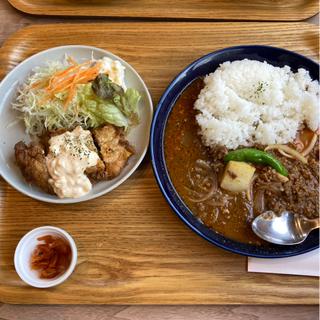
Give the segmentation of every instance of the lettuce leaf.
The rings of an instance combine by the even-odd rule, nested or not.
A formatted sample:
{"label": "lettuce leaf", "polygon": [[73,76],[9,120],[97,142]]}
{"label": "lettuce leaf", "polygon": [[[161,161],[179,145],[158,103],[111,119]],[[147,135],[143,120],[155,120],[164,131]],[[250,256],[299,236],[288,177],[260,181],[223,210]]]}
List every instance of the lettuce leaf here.
{"label": "lettuce leaf", "polygon": [[137,124],[139,121],[138,104],[140,100],[141,96],[139,92],[132,88],[128,88],[125,92],[122,87],[111,81],[107,75],[103,74],[99,74],[93,82],[92,85],[92,90],[96,96],[109,104],[112,104],[118,108],[128,119],[130,124]]}
{"label": "lettuce leaf", "polygon": [[93,91],[91,84],[86,84],[84,85],[78,85],[77,90],[77,103],[79,107],[79,111],[87,120],[88,126],[96,127],[106,122],[114,125],[120,127],[128,128],[129,122],[127,118],[116,105],[108,100],[104,100],[96,96]]}
{"label": "lettuce leaf", "polygon": [[115,83],[111,81],[111,80],[107,75],[103,74],[99,74],[95,79],[92,84],[92,88],[94,93],[99,97],[102,99],[112,99],[115,94],[118,94],[123,95],[124,91],[122,87]]}

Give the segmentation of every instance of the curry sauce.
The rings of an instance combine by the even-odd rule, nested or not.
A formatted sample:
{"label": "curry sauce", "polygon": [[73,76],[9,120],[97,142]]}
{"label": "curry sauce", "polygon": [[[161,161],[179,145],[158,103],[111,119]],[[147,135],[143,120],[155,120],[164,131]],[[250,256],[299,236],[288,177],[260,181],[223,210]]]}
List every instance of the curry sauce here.
{"label": "curry sauce", "polygon": [[[253,218],[253,214],[246,205],[246,197],[245,193],[235,194],[219,190],[220,194],[220,198],[216,198],[216,207],[214,202],[210,204],[190,201],[188,189],[188,172],[199,158],[207,163],[213,163],[214,161],[208,149],[202,144],[201,139],[198,133],[199,128],[196,122],[196,111],[193,107],[201,89],[204,85],[202,79],[196,79],[180,96],[172,110],[167,123],[165,135],[165,158],[170,177],[175,189],[192,212],[196,216],[209,228],[233,240],[246,243],[260,244],[263,242],[251,231],[251,222]],[[225,206],[221,206],[221,199],[225,200]]]}

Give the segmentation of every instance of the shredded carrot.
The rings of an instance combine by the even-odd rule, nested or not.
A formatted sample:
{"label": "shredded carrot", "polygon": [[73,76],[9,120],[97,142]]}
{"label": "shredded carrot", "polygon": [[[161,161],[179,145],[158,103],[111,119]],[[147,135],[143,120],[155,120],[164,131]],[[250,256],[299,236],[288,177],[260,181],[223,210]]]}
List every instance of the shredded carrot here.
{"label": "shredded carrot", "polygon": [[69,91],[68,97],[67,98],[64,104],[64,111],[66,111],[68,107],[68,106],[72,100],[75,94],[75,89],[76,89],[75,85],[72,85]]}
{"label": "shredded carrot", "polygon": [[34,83],[31,87],[33,89],[41,87],[44,87],[48,82],[49,79],[49,83],[47,87],[48,88],[52,87],[53,83],[54,82],[58,79],[65,74],[67,74],[80,68],[79,66],[72,66],[64,70],[56,72],[55,74],[48,79],[46,79],[40,80]]}
{"label": "shredded carrot", "polygon": [[42,88],[40,87],[45,87],[45,85],[46,85],[48,81],[47,79],[43,79],[43,80],[36,81],[33,85],[32,83],[31,89]]}
{"label": "shredded carrot", "polygon": [[41,98],[41,99],[37,102],[41,105],[47,102],[48,98],[49,97],[45,96]]}
{"label": "shredded carrot", "polygon": [[74,97],[76,93],[76,85],[81,83],[82,84],[88,83],[90,81],[94,80],[99,73],[100,68],[100,64],[97,64],[92,67],[85,70],[79,70],[78,73],[74,74],[70,79],[71,83],[68,81],[66,86],[62,87],[60,86],[54,91],[59,90],[59,91],[63,90],[63,91],[67,88],[69,88],[68,96],[64,104],[64,110],[66,111],[68,107],[68,106]]}
{"label": "shredded carrot", "polygon": [[72,100],[75,94],[75,84],[77,83],[77,79],[79,76],[79,74],[76,74],[71,84],[67,99],[66,100],[64,104],[64,111],[66,111],[69,104]]}
{"label": "shredded carrot", "polygon": [[71,73],[71,76],[81,68],[81,66],[72,66],[62,71],[60,71],[56,73],[50,78],[49,83],[48,89],[53,88],[54,88],[54,86],[58,84],[66,78],[68,78],[70,75]]}
{"label": "shredded carrot", "polygon": [[83,70],[58,83],[55,87],[45,89],[50,93],[54,92],[55,93],[59,92],[64,91],[70,87],[77,78],[77,82],[82,82],[86,83],[92,80],[98,75],[99,71],[99,69],[93,69],[91,70]]}
{"label": "shredded carrot", "polygon": [[60,76],[66,74],[67,74],[74,71],[75,70],[81,69],[80,68],[91,64],[91,61],[87,61],[81,64],[73,64],[69,67],[66,69],[56,72],[53,76],[54,77]]}
{"label": "shredded carrot", "polygon": [[66,111],[69,105],[73,99],[76,93],[76,86],[79,84],[86,84],[96,78],[100,71],[101,63],[96,63],[92,66],[92,61],[87,61],[83,63],[79,64],[70,56],[68,56],[67,60],[70,65],[69,67],[63,70],[55,72],[51,77],[37,82],[32,85],[32,88],[36,88],[43,87],[47,94],[42,100],[44,102],[51,98],[53,98],[55,94],[63,92],[67,92],[67,97],[64,103],[64,110]]}
{"label": "shredded carrot", "polygon": [[90,60],[86,62],[81,64],[75,65],[73,65],[66,69],[61,71],[56,72],[50,79],[48,89],[54,89],[55,86],[59,84],[66,79],[73,76],[82,70],[80,69],[91,64]]}
{"label": "shredded carrot", "polygon": [[59,83],[55,86],[51,88],[47,87],[46,90],[49,93],[55,93],[63,91],[67,89],[72,83],[75,76],[74,74],[73,76]]}

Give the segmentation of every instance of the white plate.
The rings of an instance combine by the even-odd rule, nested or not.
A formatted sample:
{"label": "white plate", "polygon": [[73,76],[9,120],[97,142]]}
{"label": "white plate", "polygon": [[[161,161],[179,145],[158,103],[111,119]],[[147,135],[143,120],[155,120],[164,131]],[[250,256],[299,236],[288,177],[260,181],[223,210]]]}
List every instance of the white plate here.
{"label": "white plate", "polygon": [[[140,76],[130,65],[120,58],[107,51],[93,47],[77,45],[71,45],[52,48],[34,55],[25,60],[11,71],[3,80],[0,85],[0,173],[6,181],[19,191],[31,197],[42,201],[54,203],[73,203],[85,201],[98,197],[111,191],[125,181],[137,168],[143,159],[146,153],[149,141],[149,135],[153,109],[151,97],[145,84]],[[135,155],[130,158],[128,163],[119,176],[112,180],[108,181],[100,182],[94,185],[90,193],[80,198],[72,199],[60,199],[56,196],[47,194],[37,187],[26,182],[15,162],[14,151],[14,145],[21,140],[27,142],[31,141],[25,131],[23,120],[13,125],[20,113],[12,109],[11,103],[16,97],[18,88],[24,81],[31,72],[34,67],[45,65],[47,61],[54,60],[62,60],[66,54],[70,55],[78,61],[87,60],[91,58],[92,54],[98,59],[104,56],[119,60],[126,68],[125,78],[127,86],[137,89],[142,96],[139,107],[141,120],[139,125],[131,130],[127,137],[129,141],[134,147],[136,151]]]}

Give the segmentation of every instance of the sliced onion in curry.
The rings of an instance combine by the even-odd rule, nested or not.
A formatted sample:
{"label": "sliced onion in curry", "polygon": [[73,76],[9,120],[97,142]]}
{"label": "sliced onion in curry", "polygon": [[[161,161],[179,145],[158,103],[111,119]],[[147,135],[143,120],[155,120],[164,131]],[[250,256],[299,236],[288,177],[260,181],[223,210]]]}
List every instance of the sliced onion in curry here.
{"label": "sliced onion in curry", "polygon": [[262,190],[269,191],[275,193],[279,193],[283,191],[284,190],[281,182],[278,182],[272,181],[268,183],[260,183],[258,189],[256,190]]}
{"label": "sliced onion in curry", "polygon": [[251,222],[253,220],[254,216],[254,212],[252,203],[245,202],[244,204],[247,209],[249,214],[248,215],[246,220],[248,221],[246,222]]}
{"label": "sliced onion in curry", "polygon": [[221,207],[225,206],[226,202],[223,200],[218,201],[213,199],[211,200],[209,200],[206,204],[210,205],[214,207]]}
{"label": "sliced onion in curry", "polygon": [[284,156],[291,159],[293,159],[295,158],[284,151],[280,149],[278,149],[279,153]]}
{"label": "sliced onion in curry", "polygon": [[201,159],[197,159],[199,160],[196,160],[195,165],[196,163],[195,169],[198,170],[196,169],[201,168],[208,171],[208,172],[212,172],[212,169],[207,162]]}
{"label": "sliced onion in curry", "polygon": [[265,211],[265,190],[263,189],[259,189],[255,194],[253,204],[254,211],[258,213],[261,213]]}
{"label": "sliced onion in curry", "polygon": [[197,198],[203,197],[203,194],[188,187],[184,186],[184,187],[192,196],[199,197]]}
{"label": "sliced onion in curry", "polygon": [[305,147],[304,148],[304,143],[299,139],[301,138],[296,138],[293,143],[294,144],[296,149],[298,152],[302,152],[302,151]]}
{"label": "sliced onion in curry", "polygon": [[265,151],[274,149],[279,150],[281,150],[297,159],[301,161],[302,163],[307,164],[307,159],[300,153],[292,148],[291,148],[286,145],[274,144],[275,145],[270,145],[263,150]]}
{"label": "sliced onion in curry", "polygon": [[268,183],[260,183],[258,188],[254,195],[253,206],[255,212],[261,213],[265,211],[265,192],[267,191],[278,194],[284,191],[283,187],[281,182],[278,182],[272,181]]}
{"label": "sliced onion in curry", "polygon": [[202,195],[202,197],[196,198],[188,197],[191,202],[203,202],[211,198],[214,194],[215,190],[213,186],[212,186],[209,191],[205,194]]}
{"label": "sliced onion in curry", "polygon": [[203,202],[209,199],[213,196],[216,191],[218,187],[218,183],[216,174],[208,164],[204,160],[198,159],[195,163],[194,167],[190,168],[187,175],[190,184],[193,189],[188,188],[190,187],[185,186],[186,190],[192,195],[187,198],[192,202]]}
{"label": "sliced onion in curry", "polygon": [[306,156],[311,152],[315,145],[317,141],[317,134],[314,133],[314,134],[309,144],[301,153],[302,156]]}
{"label": "sliced onion in curry", "polygon": [[248,190],[246,191],[246,195],[249,202],[252,202],[253,198],[253,187],[254,181],[258,176],[259,175],[255,173],[252,178],[250,182],[250,184]]}

